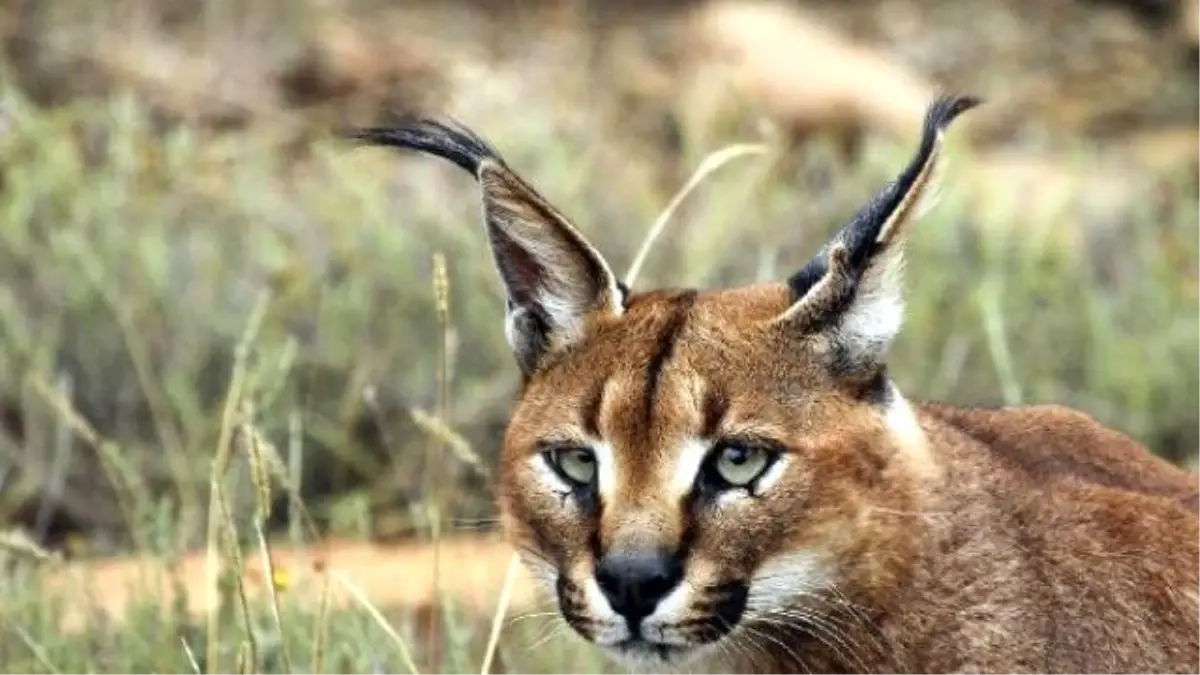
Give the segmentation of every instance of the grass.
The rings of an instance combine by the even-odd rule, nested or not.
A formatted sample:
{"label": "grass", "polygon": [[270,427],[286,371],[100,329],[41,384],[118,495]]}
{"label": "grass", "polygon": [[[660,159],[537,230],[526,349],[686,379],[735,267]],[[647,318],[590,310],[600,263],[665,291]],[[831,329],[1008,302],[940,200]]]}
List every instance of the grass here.
{"label": "grass", "polygon": [[[477,672],[481,670],[599,672],[609,668],[549,616],[476,616],[447,601],[439,608],[437,630],[426,634],[408,608],[376,607],[364,590],[348,608],[326,604],[328,589],[303,578],[281,585],[270,547],[279,540],[314,540],[319,530],[355,536],[403,533],[432,538],[493,517],[490,470],[516,378],[501,328],[503,302],[479,223],[479,195],[469,176],[433,160],[355,148],[321,137],[301,159],[269,124],[225,137],[184,125],[162,132],[137,96],[120,92],[53,110],[36,109],[9,87],[3,103],[15,121],[0,140],[0,400],[23,417],[23,444],[0,439],[0,523],[16,517],[46,485],[56,485],[61,519],[91,533],[81,554],[133,550],[164,560],[205,547],[221,611],[199,618],[147,591],[122,624],[97,619],[78,632],[60,631],[58,620],[83,590],[53,596],[39,592],[41,578],[67,573],[35,547],[0,547],[0,668],[7,672]],[[1083,215],[1034,224],[974,208],[954,183],[955,169],[981,159],[957,150],[942,203],[917,228],[909,248],[909,307],[905,330],[893,353],[893,376],[909,395],[968,404],[1059,402],[1082,408],[1182,463],[1196,465],[1200,325],[1194,285],[1198,222],[1195,188],[1181,175],[1160,177],[1171,196],[1165,206],[1111,214],[1113,242],[1083,250],[1065,248],[1056,234],[1064,227],[1093,228]],[[612,171],[591,153],[599,139],[562,132],[551,112],[494,115],[478,126],[536,186],[574,218],[636,286],[737,284],[787,275],[907,158],[910,148],[876,147],[860,168],[842,172],[819,143],[788,170],[760,153],[730,154],[678,199],[608,181]],[[252,597],[245,587],[248,573],[287,589]],[[717,148],[692,148],[691,167]]]}

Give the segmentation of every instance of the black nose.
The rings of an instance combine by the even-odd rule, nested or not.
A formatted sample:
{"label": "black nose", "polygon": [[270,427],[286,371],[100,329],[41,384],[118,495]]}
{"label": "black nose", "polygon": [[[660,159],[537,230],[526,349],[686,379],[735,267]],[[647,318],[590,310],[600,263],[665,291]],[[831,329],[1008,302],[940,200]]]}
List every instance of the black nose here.
{"label": "black nose", "polygon": [[635,622],[651,614],[660,600],[679,584],[683,577],[683,566],[678,556],[651,551],[622,551],[607,554],[600,559],[595,572],[597,583],[615,611],[631,622]]}

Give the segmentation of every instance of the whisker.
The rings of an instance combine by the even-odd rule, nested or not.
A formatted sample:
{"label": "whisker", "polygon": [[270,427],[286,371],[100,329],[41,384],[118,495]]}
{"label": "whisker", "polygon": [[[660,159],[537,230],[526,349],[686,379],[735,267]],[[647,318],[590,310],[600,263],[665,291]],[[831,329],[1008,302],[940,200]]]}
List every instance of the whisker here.
{"label": "whisker", "polygon": [[521,621],[529,619],[538,618],[554,617],[559,615],[559,611],[544,611],[540,612],[527,612],[510,618],[507,622],[507,626],[512,626]]}
{"label": "whisker", "polygon": [[[788,588],[786,595],[807,601],[821,601],[833,611],[815,614],[816,607],[809,611],[791,607],[791,611],[806,611],[803,615],[795,616],[810,624],[823,627],[827,636],[846,647],[845,639],[850,639],[851,630],[857,627],[863,629],[854,633],[865,633],[866,644],[874,649],[874,653],[881,656],[890,652],[884,645],[885,639],[864,608],[854,603],[831,581],[814,585],[806,575],[791,573],[785,571],[761,576],[755,578],[755,587],[771,589],[780,586]],[[781,607],[762,607],[758,602],[751,602],[754,613],[783,615],[790,609]],[[780,565],[786,566],[788,558],[784,556]],[[768,591],[763,591],[769,596],[773,594]]]}
{"label": "whisker", "polygon": [[860,672],[868,672],[865,662],[857,654],[857,642],[848,634],[844,631],[838,630],[837,626],[826,621],[820,616],[791,608],[777,610],[761,618],[769,622],[773,621],[778,625],[788,627],[787,623],[777,621],[775,617],[794,619],[803,623],[801,627],[807,633],[820,641],[836,653],[839,658],[850,664],[856,661]]}
{"label": "whisker", "polygon": [[755,670],[766,672],[761,663],[760,658],[766,654],[766,651],[761,644],[753,639],[757,636],[757,632],[752,627],[751,630],[738,632],[738,638],[744,638],[751,644],[747,647],[743,648]]}
{"label": "whisker", "polygon": [[[872,642],[878,655],[885,655],[891,651],[883,645],[886,638],[875,623],[869,616],[865,608],[852,602],[840,589],[835,583],[830,582],[823,585],[822,590],[828,591],[832,594],[803,592],[802,595],[806,598],[816,599],[843,609],[847,619],[854,621],[860,626]],[[831,612],[824,618],[836,621],[836,613]],[[846,626],[838,622],[845,629],[853,626]]]}
{"label": "whisker", "polygon": [[[757,671],[759,669],[754,650],[738,641],[738,631],[732,629],[724,619],[717,617],[720,622],[725,625],[730,632],[726,635],[725,639],[719,640],[715,643],[730,661],[729,665],[733,665],[736,661],[733,653],[736,649],[739,653],[744,654]],[[750,646],[755,646],[752,640]]]}
{"label": "whisker", "polygon": [[811,671],[801,656],[794,650],[784,642],[778,638],[765,631],[762,631],[749,625],[743,627],[749,633],[754,634],[773,643],[782,649],[804,669],[806,673],[810,673]]}
{"label": "whisker", "polygon": [[566,634],[569,628],[565,621],[551,621],[547,622],[551,627],[549,631],[533,642],[526,649],[532,651],[543,645],[551,640]]}

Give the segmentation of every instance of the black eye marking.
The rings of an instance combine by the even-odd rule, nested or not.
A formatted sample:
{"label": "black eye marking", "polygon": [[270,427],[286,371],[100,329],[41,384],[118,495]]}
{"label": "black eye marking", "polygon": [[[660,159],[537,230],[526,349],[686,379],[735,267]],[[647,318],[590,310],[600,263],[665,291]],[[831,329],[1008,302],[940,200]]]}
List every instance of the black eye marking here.
{"label": "black eye marking", "polygon": [[703,463],[697,478],[696,490],[707,495],[737,489],[743,490],[755,497],[755,489],[762,478],[786,451],[778,444],[767,439],[727,437],[717,441]]}

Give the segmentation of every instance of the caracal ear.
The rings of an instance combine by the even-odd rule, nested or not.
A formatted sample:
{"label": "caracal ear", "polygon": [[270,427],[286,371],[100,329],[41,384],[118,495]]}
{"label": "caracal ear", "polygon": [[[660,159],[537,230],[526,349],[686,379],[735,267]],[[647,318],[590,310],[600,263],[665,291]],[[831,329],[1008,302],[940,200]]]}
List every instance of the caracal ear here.
{"label": "caracal ear", "polygon": [[881,366],[891,343],[901,328],[904,310],[902,287],[903,243],[908,227],[931,207],[936,200],[943,164],[942,151],[944,131],[959,115],[983,102],[972,96],[940,96],[931,103],[925,117],[921,141],[916,154],[899,176],[868,201],[816,256],[787,281],[794,303],[774,321],[789,331],[805,334],[823,334],[831,339],[837,368],[851,371]]}
{"label": "caracal ear", "polygon": [[527,375],[535,371],[548,352],[562,349],[580,337],[585,316],[594,311],[618,316],[623,310],[626,291],[602,256],[557,209],[505,164],[499,153],[486,141],[456,121],[419,118],[393,126],[350,130],[346,136],[369,144],[419,150],[448,160],[475,176],[482,189],[484,223],[498,272],[507,294],[506,335],[521,370]]}

